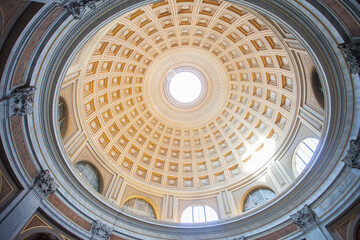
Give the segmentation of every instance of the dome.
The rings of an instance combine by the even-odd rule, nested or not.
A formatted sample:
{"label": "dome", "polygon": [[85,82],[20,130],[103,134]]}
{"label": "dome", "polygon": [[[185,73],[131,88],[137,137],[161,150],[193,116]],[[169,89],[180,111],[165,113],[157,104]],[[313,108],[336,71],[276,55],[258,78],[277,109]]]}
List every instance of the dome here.
{"label": "dome", "polygon": [[[5,94],[0,103],[4,113],[1,140],[6,156],[1,173],[4,178],[0,192],[0,210],[2,191],[10,191],[9,195],[4,195],[4,204],[14,201],[13,214],[0,225],[6,237],[20,239],[43,236],[29,226],[40,224],[50,239],[244,239],[332,239],[347,220],[349,232],[358,229],[359,210],[351,218],[349,211],[358,207],[354,199],[360,184],[356,161],[359,121],[357,116],[358,94],[358,76],[351,58],[356,41],[348,43],[343,25],[328,24],[328,11],[316,6],[316,10],[327,13],[318,15],[303,1],[296,2],[268,1],[260,2],[212,0],[121,1],[79,1],[32,3],[22,17],[37,11],[9,54],[1,84]],[[26,221],[15,235],[5,226],[20,208],[30,205]],[[26,38],[25,30],[31,34]]]}
{"label": "dome", "polygon": [[[67,87],[70,81],[75,81],[74,86],[78,91],[73,93],[75,106],[82,106],[76,112],[89,149],[96,153],[92,158],[101,165],[114,171],[125,178],[130,186],[141,186],[140,191],[159,191],[175,194],[179,197],[190,192],[192,200],[204,193],[217,192],[230,187],[239,188],[249,176],[258,177],[277,156],[288,148],[294,131],[300,127],[296,124],[301,82],[306,81],[298,75],[299,69],[293,56],[273,24],[259,15],[233,4],[222,2],[215,4],[198,1],[182,3],[171,1],[166,3],[147,5],[119,17],[107,25],[79,50],[82,60],[80,64],[75,60],[65,77],[70,76],[63,88]],[[198,93],[189,102],[177,100],[173,93],[180,99],[182,94],[176,92],[186,80],[196,77],[199,87]],[[196,81],[183,91],[188,93],[195,87]],[[177,89],[173,87],[174,81],[178,81]],[[309,62],[307,68],[313,68],[313,63]]]}

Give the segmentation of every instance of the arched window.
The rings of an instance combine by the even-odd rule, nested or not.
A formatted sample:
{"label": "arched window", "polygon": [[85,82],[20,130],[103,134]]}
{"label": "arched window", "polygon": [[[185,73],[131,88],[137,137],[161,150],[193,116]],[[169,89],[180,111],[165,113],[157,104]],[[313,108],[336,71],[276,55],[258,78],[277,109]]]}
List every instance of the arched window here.
{"label": "arched window", "polygon": [[84,178],[87,183],[97,191],[99,192],[100,188],[100,179],[99,175],[97,171],[92,165],[87,162],[80,162],[75,165],[75,166],[79,172],[82,177]]}
{"label": "arched window", "polygon": [[184,223],[196,223],[213,221],[218,220],[218,218],[217,214],[214,209],[206,205],[197,205],[186,208],[183,212],[181,218],[181,222]]}
{"label": "arched window", "polygon": [[59,98],[58,109],[58,122],[61,135],[63,133],[63,129],[65,124],[65,114],[66,116],[65,111],[66,111],[65,108],[65,103],[63,99],[61,98]]}
{"label": "arched window", "polygon": [[314,94],[315,97],[319,105],[322,107],[324,106],[324,95],[323,88],[321,82],[320,77],[317,70],[314,67],[312,74],[312,86]]}
{"label": "arched window", "polygon": [[271,189],[263,187],[258,187],[260,188],[253,189],[246,197],[244,203],[244,212],[257,207],[265,203],[275,197],[276,195]]}
{"label": "arched window", "polygon": [[124,203],[123,208],[126,210],[133,212],[137,214],[151,218],[155,218],[156,220],[156,216],[155,211],[151,204],[146,201],[146,200],[139,198],[131,198]]}
{"label": "arched window", "polygon": [[313,138],[307,138],[300,143],[296,151],[295,156],[295,167],[297,174],[301,173],[306,166],[310,160],[317,146],[319,141],[317,139]]}

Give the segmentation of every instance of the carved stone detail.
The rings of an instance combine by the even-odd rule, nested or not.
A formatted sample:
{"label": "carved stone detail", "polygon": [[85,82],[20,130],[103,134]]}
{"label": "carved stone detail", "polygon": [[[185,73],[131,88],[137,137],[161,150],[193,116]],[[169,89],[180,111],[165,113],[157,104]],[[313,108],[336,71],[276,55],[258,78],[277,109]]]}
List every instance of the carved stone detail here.
{"label": "carved stone detail", "polygon": [[11,94],[4,98],[0,100],[0,119],[8,118],[13,116],[15,115],[19,115],[23,116],[32,114],[33,112],[33,95],[36,89],[35,87],[31,86],[29,87],[20,87],[15,89]]}
{"label": "carved stone detail", "polygon": [[92,225],[91,231],[92,235],[92,239],[101,240],[106,240],[111,236],[113,229],[98,220]]}
{"label": "carved stone detail", "polygon": [[33,99],[33,95],[35,91],[36,87],[27,87],[23,88],[16,88],[10,97],[10,116],[14,114],[16,115],[20,115],[24,116],[25,115],[29,115],[33,113],[33,106],[32,106],[34,101]]}
{"label": "carved stone detail", "polygon": [[346,56],[345,59],[349,64],[350,66],[350,72],[354,74],[359,74],[360,72],[360,41],[354,41],[353,39],[353,41],[345,43],[343,43],[339,45],[339,49],[343,51]]}
{"label": "carved stone detail", "polygon": [[348,167],[360,169],[360,138],[354,140],[350,140],[350,146],[345,157],[342,160]]}
{"label": "carved stone detail", "polygon": [[49,195],[55,192],[58,187],[59,187],[55,182],[54,178],[52,178],[49,172],[49,170],[47,170],[40,172],[35,178],[34,185],[34,189],[39,193],[42,198],[46,198]]}
{"label": "carved stone detail", "polygon": [[75,19],[81,19],[84,14],[86,10],[86,7],[88,7],[91,9],[95,9],[96,7],[95,3],[101,1],[99,0],[73,0],[68,3],[68,4],[64,6],[70,14],[72,14]]}
{"label": "carved stone detail", "polygon": [[304,231],[316,224],[316,219],[315,221],[316,216],[312,209],[307,205],[306,204],[303,208],[294,214],[290,215],[290,216],[296,225],[303,231]]}

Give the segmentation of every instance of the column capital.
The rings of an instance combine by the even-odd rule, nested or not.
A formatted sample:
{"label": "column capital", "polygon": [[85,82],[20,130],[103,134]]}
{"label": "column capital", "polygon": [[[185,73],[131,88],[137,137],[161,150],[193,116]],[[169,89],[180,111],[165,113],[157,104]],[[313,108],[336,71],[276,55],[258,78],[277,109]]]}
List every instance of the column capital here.
{"label": "column capital", "polygon": [[307,205],[305,205],[302,209],[298,211],[294,214],[290,215],[290,216],[294,222],[299,228],[300,230],[305,231],[312,227],[312,226],[316,225],[316,216],[312,209]]}
{"label": "column capital", "polygon": [[0,120],[3,119],[11,117],[15,115],[25,116],[33,113],[33,96],[36,89],[34,86],[21,86],[12,91],[13,92],[1,100],[0,98]]}
{"label": "column capital", "polygon": [[350,66],[350,72],[354,74],[359,74],[360,72],[360,40],[354,40],[354,39],[349,42],[346,42],[339,45],[338,47],[346,56],[345,55],[345,60],[347,61]]}
{"label": "column capital", "polygon": [[35,178],[34,184],[34,188],[40,195],[44,200],[48,195],[49,195],[55,192],[58,187],[59,187],[55,182],[54,178],[51,177],[49,170],[47,170],[40,172]]}
{"label": "column capital", "polygon": [[27,87],[22,87],[16,88],[10,96],[10,101],[9,108],[10,116],[15,115],[23,115],[21,116],[29,115],[33,113],[33,106],[32,106],[34,101],[33,99],[33,95],[36,89],[35,87],[31,86]]}
{"label": "column capital", "polygon": [[96,7],[95,3],[101,1],[99,0],[71,0],[68,4],[64,5],[64,8],[76,19],[81,19],[85,12],[87,7],[91,9],[95,9]]}
{"label": "column capital", "polygon": [[360,169],[360,138],[358,138],[356,139],[350,140],[350,145],[346,155],[342,160],[345,164],[346,165],[351,168],[355,168]]}
{"label": "column capital", "polygon": [[111,236],[113,229],[108,226],[100,221],[98,220],[94,222],[91,229],[92,237],[92,239],[101,240],[106,240]]}

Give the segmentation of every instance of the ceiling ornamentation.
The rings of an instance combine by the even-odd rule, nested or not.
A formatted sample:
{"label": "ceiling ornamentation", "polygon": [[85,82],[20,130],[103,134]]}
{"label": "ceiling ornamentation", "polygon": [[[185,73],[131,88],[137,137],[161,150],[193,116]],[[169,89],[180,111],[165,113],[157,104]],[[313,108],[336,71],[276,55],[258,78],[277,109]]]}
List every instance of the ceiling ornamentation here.
{"label": "ceiling ornamentation", "polygon": [[[266,164],[278,150],[286,146],[286,142],[293,127],[298,105],[298,81],[296,75],[296,67],[280,35],[270,23],[249,11],[226,2],[210,3],[169,1],[145,6],[137,9],[119,18],[113,22],[106,33],[100,36],[83,68],[83,75],[80,83],[83,121],[87,138],[99,157],[98,161],[116,170],[130,181],[172,191],[196,191],[217,186],[223,187],[239,182]],[[189,66],[203,74],[206,87],[202,100],[187,108],[175,107],[165,94],[164,85],[167,76],[174,69]]]}

